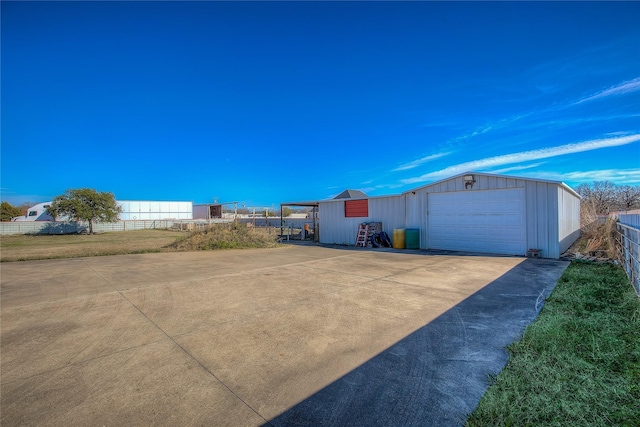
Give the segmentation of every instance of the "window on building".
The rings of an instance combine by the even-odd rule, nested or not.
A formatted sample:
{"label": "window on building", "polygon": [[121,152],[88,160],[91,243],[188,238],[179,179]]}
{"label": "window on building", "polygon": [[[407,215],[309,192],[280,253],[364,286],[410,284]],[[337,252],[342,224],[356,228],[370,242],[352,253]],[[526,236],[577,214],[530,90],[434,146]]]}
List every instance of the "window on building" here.
{"label": "window on building", "polygon": [[349,200],[345,202],[345,217],[368,217],[368,200]]}
{"label": "window on building", "polygon": [[29,211],[28,217],[29,216],[37,216],[38,212],[36,211]]}

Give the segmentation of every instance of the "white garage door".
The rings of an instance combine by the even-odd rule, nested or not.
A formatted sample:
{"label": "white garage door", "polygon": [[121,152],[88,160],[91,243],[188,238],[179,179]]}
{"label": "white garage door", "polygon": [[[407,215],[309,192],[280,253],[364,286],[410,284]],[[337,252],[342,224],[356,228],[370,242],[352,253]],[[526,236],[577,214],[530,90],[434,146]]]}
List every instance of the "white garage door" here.
{"label": "white garage door", "polygon": [[519,255],[526,255],[525,216],[525,200],[523,188],[512,189],[434,193],[428,195],[428,213],[427,217],[429,238],[429,248],[436,249]]}

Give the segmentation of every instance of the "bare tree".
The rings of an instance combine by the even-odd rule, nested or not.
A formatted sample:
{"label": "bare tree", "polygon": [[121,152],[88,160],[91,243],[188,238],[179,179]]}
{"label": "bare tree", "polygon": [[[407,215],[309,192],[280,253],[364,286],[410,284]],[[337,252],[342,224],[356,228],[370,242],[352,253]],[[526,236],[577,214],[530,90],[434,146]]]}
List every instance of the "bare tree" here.
{"label": "bare tree", "polygon": [[598,181],[591,184],[581,184],[575,190],[582,196],[581,209],[593,215],[606,215],[612,212],[619,211],[625,211],[640,208],[640,186],[618,186],[608,181]]}
{"label": "bare tree", "polygon": [[636,209],[640,208],[640,186],[633,186],[625,185],[617,188],[615,194],[615,200],[616,210],[625,211]]}
{"label": "bare tree", "polygon": [[597,181],[592,184],[582,184],[575,189],[583,197],[582,204],[590,206],[596,215],[606,215],[613,210],[615,210],[616,198],[616,185],[608,181]]}

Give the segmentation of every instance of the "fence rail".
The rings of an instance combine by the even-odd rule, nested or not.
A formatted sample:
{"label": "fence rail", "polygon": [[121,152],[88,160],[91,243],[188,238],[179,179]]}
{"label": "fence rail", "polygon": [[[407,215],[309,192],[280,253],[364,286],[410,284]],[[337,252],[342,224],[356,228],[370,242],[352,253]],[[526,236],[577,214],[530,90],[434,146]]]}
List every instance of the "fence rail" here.
{"label": "fence rail", "polygon": [[[233,222],[232,217],[222,219],[198,220],[175,219],[171,220],[123,220],[111,223],[94,223],[93,228],[94,232],[109,232],[151,229],[174,229],[187,231],[203,229],[213,223],[226,223]],[[89,226],[88,222],[77,221],[66,222],[56,221],[17,221],[15,222],[0,222],[0,235],[33,234],[71,234],[88,232]],[[262,218],[252,219],[242,218],[237,220],[258,227],[273,227],[289,229],[302,229],[306,223],[312,225],[312,220],[306,219],[292,219],[286,218],[281,227],[280,218]]]}
{"label": "fence rail", "polygon": [[614,214],[618,219],[619,222],[625,225],[633,227],[640,230],[640,213],[630,213],[633,212],[638,212],[636,211],[632,211],[630,212],[623,212]]}
{"label": "fence rail", "polygon": [[[0,222],[0,235],[31,234],[70,234],[87,232],[89,229],[89,223],[80,221],[76,222],[45,221],[23,222],[18,221],[14,222]],[[174,220],[126,220],[112,223],[94,223],[93,228],[95,232],[126,231],[148,229],[161,229],[172,228],[173,224],[179,221]]]}
{"label": "fence rail", "polygon": [[620,241],[618,241],[620,252],[619,257],[635,291],[640,297],[640,228],[618,222],[617,227]]}

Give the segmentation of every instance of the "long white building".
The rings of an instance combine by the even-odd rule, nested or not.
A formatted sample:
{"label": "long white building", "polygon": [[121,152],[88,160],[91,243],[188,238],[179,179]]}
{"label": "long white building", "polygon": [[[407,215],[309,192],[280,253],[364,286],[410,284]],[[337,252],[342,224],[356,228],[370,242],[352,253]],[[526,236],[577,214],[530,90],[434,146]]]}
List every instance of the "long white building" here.
{"label": "long white building", "polygon": [[[122,211],[120,215],[120,220],[150,220],[173,219],[193,219],[193,203],[182,201],[117,201],[118,205],[122,207]],[[28,209],[26,215],[13,218],[12,221],[54,221],[54,218],[46,213],[46,209],[51,205],[51,201],[35,205]]]}

